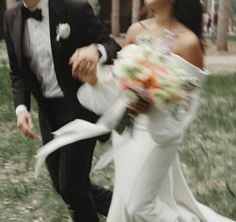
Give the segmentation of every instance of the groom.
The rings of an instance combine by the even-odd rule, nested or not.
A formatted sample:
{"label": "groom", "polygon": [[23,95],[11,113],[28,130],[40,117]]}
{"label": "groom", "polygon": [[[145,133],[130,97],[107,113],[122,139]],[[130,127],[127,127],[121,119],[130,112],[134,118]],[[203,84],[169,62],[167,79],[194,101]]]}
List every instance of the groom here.
{"label": "groom", "polygon": [[[30,98],[31,94],[35,97],[39,108],[39,119],[43,143],[49,142],[52,138],[51,133],[76,118],[84,119],[95,123],[98,117],[80,104],[76,96],[76,92],[82,83],[80,79],[88,81],[92,84],[96,84],[96,66],[98,62],[111,63],[120,47],[110,38],[106,30],[96,18],[90,5],[84,0],[22,0],[5,14],[5,34],[11,70],[10,77],[11,77],[14,102],[16,108],[17,124],[22,133],[30,138],[34,138],[32,119],[30,113]],[[46,163],[54,186],[70,209],[73,221],[78,222],[99,222],[97,212],[106,215],[109,208],[112,193],[90,183],[89,175],[96,138],[75,143],[56,151],[47,158]]]}

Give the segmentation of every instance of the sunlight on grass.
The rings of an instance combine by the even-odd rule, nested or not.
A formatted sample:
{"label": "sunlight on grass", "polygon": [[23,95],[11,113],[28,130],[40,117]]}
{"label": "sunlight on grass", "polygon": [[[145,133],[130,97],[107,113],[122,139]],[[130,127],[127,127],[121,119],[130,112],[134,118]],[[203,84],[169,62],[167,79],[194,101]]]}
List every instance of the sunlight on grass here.
{"label": "sunlight on grass", "polygon": [[[192,189],[198,200],[208,205],[218,212],[229,217],[236,219],[236,163],[235,159],[236,155],[236,99],[236,75],[227,75],[219,76],[210,76],[202,96],[201,104],[202,104],[197,117],[188,132],[181,150],[181,158],[185,175]],[[10,89],[10,85],[7,68],[1,68],[0,73],[0,178],[0,222],[16,221],[23,222],[61,222],[70,221],[68,212],[62,201],[54,192],[52,188],[45,167],[38,181],[33,180],[33,173],[35,160],[34,155],[37,149],[40,145],[40,140],[32,141],[20,136],[15,124],[15,117]],[[92,180],[108,188],[112,188],[113,173],[113,166],[111,165],[104,170],[92,172]],[[100,146],[96,149],[94,157],[95,162],[108,145],[106,146]],[[37,115],[34,111],[33,115],[36,123],[37,121]]]}

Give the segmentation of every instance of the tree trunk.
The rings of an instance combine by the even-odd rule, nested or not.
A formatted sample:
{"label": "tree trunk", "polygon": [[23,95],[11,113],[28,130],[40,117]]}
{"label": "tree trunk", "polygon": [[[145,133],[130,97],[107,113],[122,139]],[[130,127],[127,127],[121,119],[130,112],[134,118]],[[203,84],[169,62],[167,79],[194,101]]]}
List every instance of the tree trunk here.
{"label": "tree trunk", "polygon": [[6,8],[6,4],[5,0],[1,0],[0,5],[0,40],[2,40],[4,36],[3,29],[3,24],[4,16],[4,12]]}
{"label": "tree trunk", "polygon": [[217,47],[218,51],[226,51],[228,50],[227,41],[228,34],[229,20],[229,0],[220,0],[219,3],[219,12],[218,25],[217,42]]}
{"label": "tree trunk", "polygon": [[212,1],[210,0],[204,0],[202,1],[203,5],[203,6],[206,12],[209,12],[211,5]]}
{"label": "tree trunk", "polygon": [[139,21],[140,17],[141,5],[141,1],[139,0],[133,0],[132,3],[132,23],[136,23],[135,22]]}
{"label": "tree trunk", "polygon": [[112,0],[112,34],[115,36],[119,35],[120,31],[120,0]]}

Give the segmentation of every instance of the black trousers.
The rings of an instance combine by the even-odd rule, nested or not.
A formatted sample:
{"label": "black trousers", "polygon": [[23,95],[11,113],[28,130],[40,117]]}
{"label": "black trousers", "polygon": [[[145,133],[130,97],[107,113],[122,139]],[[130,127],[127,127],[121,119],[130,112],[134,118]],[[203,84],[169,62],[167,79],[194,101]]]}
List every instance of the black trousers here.
{"label": "black trousers", "polygon": [[[95,145],[97,138],[77,142],[61,148],[47,157],[46,164],[51,178],[56,191],[60,194],[64,201],[68,206],[74,222],[99,222],[97,212],[105,216],[107,215],[110,205],[112,196],[112,192],[95,185],[91,184],[89,176],[91,168],[92,160]],[[52,136],[51,132],[56,130],[67,123],[77,118],[85,119],[92,122],[96,122],[97,116],[89,111],[82,107],[76,99],[62,98],[64,99],[48,99],[46,103],[46,113],[39,112],[39,119],[41,132],[44,144],[51,140]]]}

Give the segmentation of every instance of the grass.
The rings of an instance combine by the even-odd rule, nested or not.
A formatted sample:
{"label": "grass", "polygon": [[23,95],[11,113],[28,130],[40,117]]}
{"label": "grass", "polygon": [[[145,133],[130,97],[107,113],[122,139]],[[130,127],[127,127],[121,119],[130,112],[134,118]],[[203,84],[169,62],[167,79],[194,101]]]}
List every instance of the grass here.
{"label": "grass", "polygon": [[236,164],[235,160],[236,152],[235,148],[236,144],[236,100],[235,102],[236,90],[235,86],[236,82],[236,75],[217,75],[209,78],[203,94],[202,105],[197,117],[186,136],[181,153],[182,160],[184,164],[185,174],[191,187],[199,201],[204,203],[220,213],[229,217],[236,219]]}
{"label": "grass", "polygon": [[[184,143],[181,150],[181,158],[185,175],[190,186],[198,200],[208,205],[218,212],[226,216],[236,219],[236,163],[235,159],[236,155],[236,99],[236,75],[215,75],[209,77],[202,99],[202,105],[197,117],[186,135]],[[20,135],[16,127],[13,107],[7,68],[0,68],[0,200],[0,222],[66,222],[70,221],[68,212],[62,201],[53,191],[45,168],[37,182],[33,178],[34,164],[35,162],[34,155],[40,144],[39,138],[32,142]],[[113,168],[111,164],[107,169],[102,171],[92,172],[92,180],[109,188],[112,188],[113,172]],[[101,147],[95,151],[94,160],[95,162],[106,147]],[[37,123],[37,113],[33,111],[34,122]]]}

